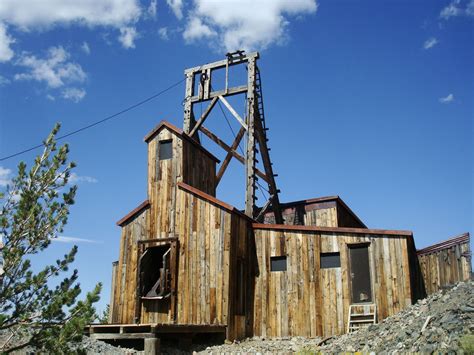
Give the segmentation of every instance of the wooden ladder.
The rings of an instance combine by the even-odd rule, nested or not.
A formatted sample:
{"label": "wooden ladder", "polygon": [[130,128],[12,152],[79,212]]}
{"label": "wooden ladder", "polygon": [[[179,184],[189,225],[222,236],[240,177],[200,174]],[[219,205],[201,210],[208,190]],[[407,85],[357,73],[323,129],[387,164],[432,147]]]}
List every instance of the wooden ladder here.
{"label": "wooden ladder", "polygon": [[377,307],[375,303],[368,304],[353,304],[349,306],[348,323],[347,328],[347,332],[349,333],[372,324],[376,324],[377,311]]}

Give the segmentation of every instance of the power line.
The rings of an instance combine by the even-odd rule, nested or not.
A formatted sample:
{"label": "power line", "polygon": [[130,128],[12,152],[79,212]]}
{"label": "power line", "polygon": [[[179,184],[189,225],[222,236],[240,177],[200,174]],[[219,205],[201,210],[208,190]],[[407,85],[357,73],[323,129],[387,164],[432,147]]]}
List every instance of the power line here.
{"label": "power line", "polygon": [[[156,98],[177,86],[186,80],[185,78],[168,87],[153,95],[120,111],[106,117],[100,120],[78,129],[63,135],[56,137],[56,141],[66,138],[105,122],[123,114],[140,106]],[[31,147],[13,154],[0,158],[0,161],[3,161],[31,151],[40,148],[44,146],[44,143],[42,143]]]}

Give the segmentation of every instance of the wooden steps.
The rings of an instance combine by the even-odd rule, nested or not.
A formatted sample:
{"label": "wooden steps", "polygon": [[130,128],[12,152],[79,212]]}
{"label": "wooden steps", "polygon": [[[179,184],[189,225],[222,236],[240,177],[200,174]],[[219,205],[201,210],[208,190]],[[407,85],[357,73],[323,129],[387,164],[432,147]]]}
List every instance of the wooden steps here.
{"label": "wooden steps", "polygon": [[371,303],[369,304],[353,304],[349,306],[348,322],[347,331],[349,333],[372,324],[376,324],[377,312],[377,308],[375,303]]}

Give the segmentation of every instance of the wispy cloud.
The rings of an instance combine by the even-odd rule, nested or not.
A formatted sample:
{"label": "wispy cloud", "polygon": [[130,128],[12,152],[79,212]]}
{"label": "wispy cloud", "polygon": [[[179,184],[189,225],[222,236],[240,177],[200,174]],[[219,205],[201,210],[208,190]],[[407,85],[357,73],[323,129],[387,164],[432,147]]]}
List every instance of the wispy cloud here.
{"label": "wispy cloud", "polygon": [[4,86],[8,85],[11,81],[7,78],[3,76],[0,75],[0,87],[3,86]]}
{"label": "wispy cloud", "polygon": [[148,15],[152,18],[155,18],[157,13],[157,0],[151,0],[149,5],[147,9],[147,11]]}
{"label": "wispy cloud", "polygon": [[73,172],[72,172],[69,178],[68,182],[69,184],[88,183],[97,183],[98,181],[96,178],[88,176],[80,176]]}
{"label": "wispy cloud", "polygon": [[1,17],[0,19],[0,63],[3,62],[7,62],[11,60],[13,58],[14,54],[13,50],[12,50],[10,45],[16,41],[7,33],[7,28],[5,24],[1,22]]}
{"label": "wispy cloud", "polygon": [[429,49],[433,47],[438,44],[438,40],[434,37],[432,37],[430,38],[424,42],[423,47],[425,49]]}
{"label": "wispy cloud", "polygon": [[135,48],[135,40],[140,36],[135,28],[136,27],[122,27],[124,28],[120,28],[120,34],[118,38],[123,47],[127,49]]}
{"label": "wispy cloud", "polygon": [[439,98],[439,102],[445,104],[446,104],[450,103],[454,101],[454,95],[451,93],[449,94],[445,97],[443,97]]}
{"label": "wispy cloud", "polygon": [[67,99],[77,103],[82,100],[85,96],[87,92],[83,89],[77,88],[67,88],[62,91],[62,98]]}
{"label": "wispy cloud", "polygon": [[474,0],[470,0],[466,2],[462,3],[461,0],[453,0],[450,4],[443,8],[440,13],[440,18],[447,20],[453,17],[464,16],[474,17]]}
{"label": "wispy cloud", "polygon": [[55,89],[62,88],[62,97],[76,102],[80,101],[85,95],[85,90],[71,87],[68,85],[82,83],[87,80],[87,75],[80,65],[70,60],[70,53],[61,46],[57,46],[49,48],[45,57],[41,58],[28,53],[23,53],[16,62],[16,65],[28,69],[24,72],[15,74],[14,79],[17,80],[42,82],[46,84],[47,89]]}
{"label": "wispy cloud", "polygon": [[179,19],[182,19],[183,17],[183,1],[181,0],[166,0],[167,3],[173,12],[175,16]]}
{"label": "wispy cloud", "polygon": [[11,173],[12,173],[11,169],[5,168],[1,166],[0,167],[0,187],[5,187],[11,183]]}
{"label": "wispy cloud", "polygon": [[56,237],[51,239],[51,241],[55,242],[66,243],[86,243],[101,244],[104,242],[102,241],[94,240],[90,239],[82,238],[67,236],[58,236]]}
{"label": "wispy cloud", "polygon": [[50,47],[45,58],[38,58],[34,55],[23,53],[15,65],[26,67],[28,71],[24,73],[15,74],[15,80],[32,80],[45,83],[50,88],[58,88],[73,82],[84,82],[87,78],[87,76],[79,64],[69,61],[70,55],[62,46]]}
{"label": "wispy cloud", "polygon": [[168,28],[167,27],[163,27],[158,29],[158,35],[159,35],[161,39],[165,40],[169,40]]}
{"label": "wispy cloud", "polygon": [[81,50],[88,55],[92,52],[91,51],[88,43],[87,42],[83,42],[81,46]]}

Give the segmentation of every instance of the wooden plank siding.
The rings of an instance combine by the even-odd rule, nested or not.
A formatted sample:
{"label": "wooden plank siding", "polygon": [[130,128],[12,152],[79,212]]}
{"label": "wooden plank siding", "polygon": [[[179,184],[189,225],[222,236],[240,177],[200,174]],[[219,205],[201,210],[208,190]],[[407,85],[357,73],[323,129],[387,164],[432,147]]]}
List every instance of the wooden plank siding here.
{"label": "wooden plank siding", "polygon": [[149,215],[150,209],[144,209],[133,217],[129,222],[122,226],[121,241],[120,246],[119,259],[116,268],[115,287],[113,291],[113,304],[111,308],[112,314],[112,323],[119,323],[126,324],[135,322],[135,303],[137,284],[137,276],[138,241],[147,238],[149,234],[148,225]]}
{"label": "wooden plank siding", "polygon": [[[382,319],[394,314],[412,303],[407,239],[405,235],[378,235],[359,233],[333,233],[287,230],[258,229],[254,227],[258,271],[255,282],[254,335],[271,337],[292,336],[326,336],[344,333],[347,326],[348,307],[351,303],[350,286],[350,274],[348,256],[348,245],[352,244],[369,243],[369,259],[373,296],[378,308],[378,318]],[[320,269],[320,253],[340,252],[341,268]],[[270,272],[270,256],[287,255],[287,272]]]}
{"label": "wooden plank siding", "polygon": [[[351,274],[349,264],[349,245],[364,243],[368,245],[369,264],[373,299],[377,306],[379,320],[396,313],[424,294],[412,233],[408,231],[376,230],[368,229],[338,196],[301,201],[283,205],[286,225],[258,224],[233,207],[215,198],[216,188],[216,159],[194,140],[169,123],[162,123],[144,138],[148,145],[148,170],[147,200],[117,223],[122,227],[119,260],[114,266],[111,312],[111,323],[134,324],[216,325],[226,327],[227,339],[232,340],[255,335],[268,337],[287,336],[326,336],[344,333],[351,299]],[[142,300],[138,292],[140,258],[147,247],[170,243],[171,297],[161,300]],[[341,266],[336,268],[321,268],[320,254],[339,252]],[[287,256],[287,271],[271,271],[271,257]],[[160,160],[160,141],[171,142],[172,158]],[[461,264],[462,270],[438,276],[436,284],[453,279],[468,271]],[[440,268],[430,258],[428,268]]]}
{"label": "wooden plank siding", "polygon": [[444,287],[452,285],[460,281],[468,281],[471,277],[471,262],[470,239],[469,233],[464,234],[418,251],[417,254],[427,293],[431,294],[439,290]]}

